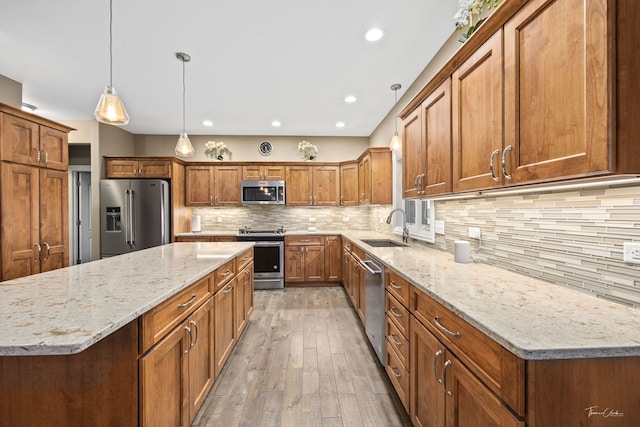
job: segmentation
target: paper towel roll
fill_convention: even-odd
[[[193,215],[192,218],[192,232],[201,232],[201,216],[199,215]]]
[[[470,262],[470,246],[468,241],[458,240],[454,242],[454,258],[455,262],[460,263],[466,263]]]

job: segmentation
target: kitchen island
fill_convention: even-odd
[[[152,418],[152,414],[145,414],[144,381],[144,359],[154,351],[147,348],[160,342],[169,327],[181,328],[181,322],[192,321],[189,335],[179,330],[181,337],[188,337],[185,355],[199,342],[194,332],[205,329],[192,324],[197,309],[213,302],[216,293],[234,295],[232,282],[239,270],[252,271],[252,243],[176,243],[0,283],[0,411],[3,425],[104,425],[133,426]],[[163,306],[174,299],[179,299],[178,314],[173,314]],[[233,326],[240,317],[235,311],[228,316]],[[186,407],[187,418],[180,418],[189,422],[187,398],[178,405]],[[253,295],[251,282],[251,295],[245,292],[241,303]],[[202,336],[200,343],[213,342],[213,336],[206,340]],[[187,361],[182,361],[183,369],[188,369]],[[211,353],[206,359],[214,361]],[[249,283],[249,275],[242,284]]]

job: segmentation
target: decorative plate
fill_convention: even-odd
[[[266,141],[259,143],[259,150],[261,154],[267,156],[271,154],[272,152],[273,147],[271,143],[267,141]]]

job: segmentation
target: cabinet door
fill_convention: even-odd
[[[38,251],[40,222],[39,213],[39,168],[9,163],[0,164],[2,180],[2,185],[0,186],[1,220],[2,262],[2,280],[9,280],[40,272],[40,264]]]
[[[352,163],[340,166],[340,181],[341,191],[340,202],[341,206],[357,206],[359,203],[358,188],[358,163]]]
[[[214,316],[213,297],[211,297],[194,312],[190,317],[187,324],[191,331],[191,346],[188,351],[189,419],[189,424],[193,421],[197,412],[202,405],[215,380],[214,345],[214,335],[213,331],[214,323]]]
[[[360,263],[356,263],[354,270],[354,293],[357,293],[357,312],[363,324],[365,323],[366,319],[366,298],[365,273],[364,268]]]
[[[446,401],[446,427],[480,426],[493,427],[524,427],[525,423],[515,418],[496,396],[492,393],[459,361],[451,353],[447,352],[447,361],[451,361],[451,365],[447,368],[445,385],[447,393],[442,394]]]
[[[452,78],[453,183],[453,191],[461,191],[493,187],[502,184],[500,163],[503,144],[503,110],[502,31],[499,30],[453,73]],[[492,159],[494,164],[493,176],[490,166]]]
[[[610,61],[612,57],[607,54],[609,36],[607,0],[535,0],[527,3],[505,26],[505,146],[513,148],[508,152],[507,170],[513,178],[504,180],[508,184],[608,172],[613,170],[608,132],[612,125],[608,120],[610,105]]]
[[[167,160],[138,160],[138,173],[140,177],[149,178],[171,178],[171,162]]]
[[[213,167],[207,166],[186,166],[186,205],[193,206],[214,206],[214,171]]]
[[[256,165],[248,165],[242,167],[242,180],[262,180],[264,179],[262,166]]]
[[[39,135],[39,125],[26,120],[2,112],[1,116],[2,122],[0,126],[0,156],[1,160],[9,161],[27,165],[38,165]]]
[[[342,241],[340,236],[326,236],[325,241],[325,252],[324,256],[325,260],[325,279],[328,281],[337,281],[341,280],[342,252]]]
[[[360,199],[359,197],[360,204],[371,204],[371,156],[367,155],[361,159],[359,163],[358,184]]]
[[[313,183],[314,195],[313,204],[316,206],[340,206],[340,175],[339,166],[315,166],[313,169]]]
[[[324,246],[304,246],[305,256],[304,268],[305,272],[305,281],[313,282],[324,281],[325,279],[325,250]]]
[[[370,148],[371,167],[370,174],[370,204],[391,204],[393,200],[393,190],[392,185],[393,179],[392,152],[385,147],[381,149]]]
[[[263,165],[262,168],[263,175],[265,180],[285,180],[285,167],[282,165]]]
[[[68,134],[64,132],[44,126],[40,126],[40,132],[39,132],[41,156],[40,165],[47,168],[67,171],[69,163],[68,158]]]
[[[106,159],[106,178],[135,178],[139,177],[138,172],[139,165],[137,160],[126,160]]]
[[[234,285],[234,289],[235,297],[234,295],[235,305],[235,332],[236,340],[241,335],[246,325],[247,317],[245,307],[245,294],[246,288],[245,283],[245,279],[243,274],[239,274],[233,279]]]
[[[188,393],[186,386],[188,379],[188,365],[186,352],[189,348],[190,337],[186,329],[187,325],[184,323],[177,327],[154,348],[141,359],[140,367],[141,384],[141,425],[145,427],[166,426],[189,426],[189,416]]]
[[[403,120],[403,145],[402,149],[403,155],[402,163],[403,171],[403,199],[415,198],[420,196],[418,181],[419,177],[425,173],[426,165],[425,167],[426,154],[425,141],[422,135],[422,108],[419,107]]]
[[[304,252],[305,246],[285,246],[285,282],[300,282],[305,280],[305,261]]]
[[[241,206],[241,190],[240,186],[241,180],[241,166],[215,166],[215,183],[214,204],[217,206]]]
[[[235,293],[233,290],[234,286],[234,281],[232,281],[214,295],[214,312],[215,320],[214,324],[215,338],[214,346],[215,356],[215,372],[217,377],[229,356],[235,344],[236,335],[235,326],[235,303],[234,299]]]
[[[245,303],[244,307],[247,320],[250,317],[254,309],[254,265],[252,261],[243,271],[243,277],[245,289]]]
[[[292,206],[307,206],[312,205],[313,185],[312,166],[286,166],[286,204]]]
[[[446,348],[423,326],[411,315],[409,340],[410,346],[410,385],[409,389],[410,399],[410,414],[413,425],[423,427],[440,427],[445,425],[445,392],[441,383],[442,377],[442,370],[445,362]],[[484,424],[473,422],[467,425],[482,425]]]
[[[40,271],[43,272],[69,266],[68,192],[68,172],[46,169],[42,168],[40,172],[40,224],[39,231],[42,253]]]
[[[452,159],[451,122],[451,79],[447,80],[428,96],[422,105],[422,120],[423,128],[422,133],[426,141],[426,172],[422,180],[422,194],[433,195],[451,192],[452,188],[452,169],[451,165]]]

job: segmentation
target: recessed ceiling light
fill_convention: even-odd
[[[205,126],[213,126],[213,122],[210,120],[205,120],[201,123]]]
[[[26,103],[23,102],[21,105],[21,109],[24,111],[32,113],[36,111],[38,109],[34,105]]]
[[[364,33],[365,40],[373,42],[380,40],[383,37],[384,33],[381,29],[377,28],[372,28],[368,30]]]
[[[347,103],[352,103],[356,102],[357,98],[353,95],[349,95],[345,97],[344,101]]]
[[[276,120],[272,121],[271,125],[274,127],[279,127],[281,126],[281,122]]]
[[[345,123],[341,121],[339,121],[336,123],[336,127],[341,128],[345,127]]]

